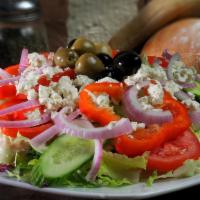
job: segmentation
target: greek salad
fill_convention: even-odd
[[[157,179],[175,178],[192,176],[200,172],[200,76],[194,68],[186,66],[178,53],[171,55],[166,49],[161,57],[147,56],[141,56],[132,51],[119,52],[111,49],[108,44],[96,43],[84,38],[78,38],[71,41],[66,48],[60,48],[54,53],[29,53],[27,49],[23,48],[19,64],[0,69],[0,172],[7,175],[40,187],[55,186],[67,186],[96,187],[105,186],[114,187],[132,184],[144,181],[150,186]]]

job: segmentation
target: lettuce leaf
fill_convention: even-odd
[[[146,186],[151,186],[154,182],[154,181],[159,179],[174,178],[179,178],[190,177],[195,175],[199,173],[200,173],[200,159],[196,160],[191,159],[187,160],[186,160],[182,166],[173,171],[170,171],[166,173],[162,174],[158,174],[158,172],[156,171],[153,172],[151,176],[150,175],[146,183],[148,185]]]
[[[115,180],[123,180],[128,183],[134,183],[138,182],[140,177],[140,173],[142,169],[146,169],[147,159],[148,154],[146,152],[144,155],[135,157],[133,158],[128,158],[127,156],[115,153],[103,151],[103,156],[102,163],[100,169],[98,173],[98,177],[101,177],[106,176]]]
[[[195,94],[195,100],[199,102],[200,102],[200,83],[198,82],[194,82],[196,83],[196,87],[187,89],[185,89],[186,91],[192,93],[194,96]]]

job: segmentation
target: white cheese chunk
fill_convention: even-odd
[[[166,82],[164,88],[167,92],[169,92],[172,96],[173,97],[174,97],[175,99],[174,94],[182,89],[183,88],[172,80],[170,80]]]
[[[158,81],[156,84],[154,84],[150,83],[148,89],[149,99],[153,106],[154,105],[161,104],[163,103],[163,99],[164,93],[162,86]]]
[[[191,111],[195,111],[200,109],[200,104],[198,102],[191,99],[187,99],[181,102],[187,106],[187,109],[188,107]]]
[[[52,76],[58,73],[63,72],[63,69],[61,67],[57,66],[47,66],[49,67],[45,67],[43,70],[43,75],[45,75],[49,78],[50,78],[54,77]]]
[[[27,119],[31,120],[40,119],[41,118],[41,114],[39,109],[34,109],[36,110],[30,111],[26,113],[25,114],[27,118]]]
[[[94,81],[94,80],[85,75],[77,75],[76,78],[73,83],[74,83],[75,86],[83,88],[84,87],[89,84],[93,83]]]
[[[47,65],[47,58],[46,60],[45,56],[42,55],[34,52],[35,53],[28,54],[28,59],[30,67],[36,68],[44,66],[46,63]]]
[[[97,81],[98,83],[105,82],[117,83],[120,82],[112,78],[108,77],[103,77],[105,78],[100,79]]]

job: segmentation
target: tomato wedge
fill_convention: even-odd
[[[12,65],[5,68],[5,72],[6,70],[9,74],[17,76],[18,74],[19,76],[19,64],[15,64],[17,65]]]
[[[0,99],[10,98],[16,96],[16,89],[15,85],[8,85],[10,84],[6,85],[0,86]]]
[[[52,123],[46,123],[48,124],[44,124],[39,126],[27,128],[2,128],[1,131],[3,134],[10,137],[15,138],[17,137],[17,133],[19,132],[19,134],[30,139],[34,138],[35,137],[44,131],[49,128],[54,124]]]
[[[112,121],[116,121],[120,119],[120,118],[121,117],[114,113],[111,109],[102,107],[98,107],[93,101],[89,93],[90,92],[97,94],[102,93],[106,93],[111,96],[111,97],[117,101],[121,99],[123,92],[123,85],[120,83],[111,83],[105,82],[103,83],[93,83],[86,86],[80,93],[79,103],[79,107],[82,113],[84,113],[89,119],[99,123],[99,124],[104,125],[108,124]]]
[[[63,72],[62,72],[56,74],[52,77],[52,81],[57,82],[58,82],[61,77],[65,76],[69,76],[71,78],[69,79],[74,79],[76,75],[74,70],[72,69],[68,69]]]
[[[183,164],[185,160],[190,159],[198,159],[200,156],[200,143],[194,134],[189,130],[188,130],[179,136],[174,140],[167,142],[161,147],[159,147],[151,151],[148,161],[147,169],[152,170],[156,170],[162,172],[166,172],[172,170],[173,170],[179,167]]]
[[[166,58],[153,56],[148,56],[148,61],[150,65],[151,63],[151,65],[155,63],[157,61],[159,61],[160,65],[164,68],[168,67],[169,62],[167,61],[169,60],[164,59]]]
[[[166,109],[171,111],[173,115],[173,121],[168,123],[165,123],[160,126],[158,125],[154,125],[150,126],[145,129],[139,129],[131,135],[123,135],[119,137],[116,138],[115,143],[115,147],[117,152],[129,156],[134,156],[139,155],[145,152],[145,151],[149,151],[161,145],[165,142],[174,139],[188,129],[191,123],[188,114],[186,107],[182,104],[176,100],[171,97],[167,92],[166,94],[165,92],[162,109]]]

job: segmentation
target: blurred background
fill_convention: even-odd
[[[22,47],[26,47],[31,51],[38,51],[55,50],[60,46],[65,46],[69,40],[78,36],[83,35],[91,39],[98,41],[107,41],[111,38],[112,34],[118,30],[120,26],[121,26],[134,17],[138,11],[138,7],[141,8],[147,1],[139,0],[114,0],[116,1],[108,0],[57,0],[53,1],[45,0],[0,0],[0,53],[1,57],[0,62],[0,66],[3,67],[8,65],[18,63]]]

